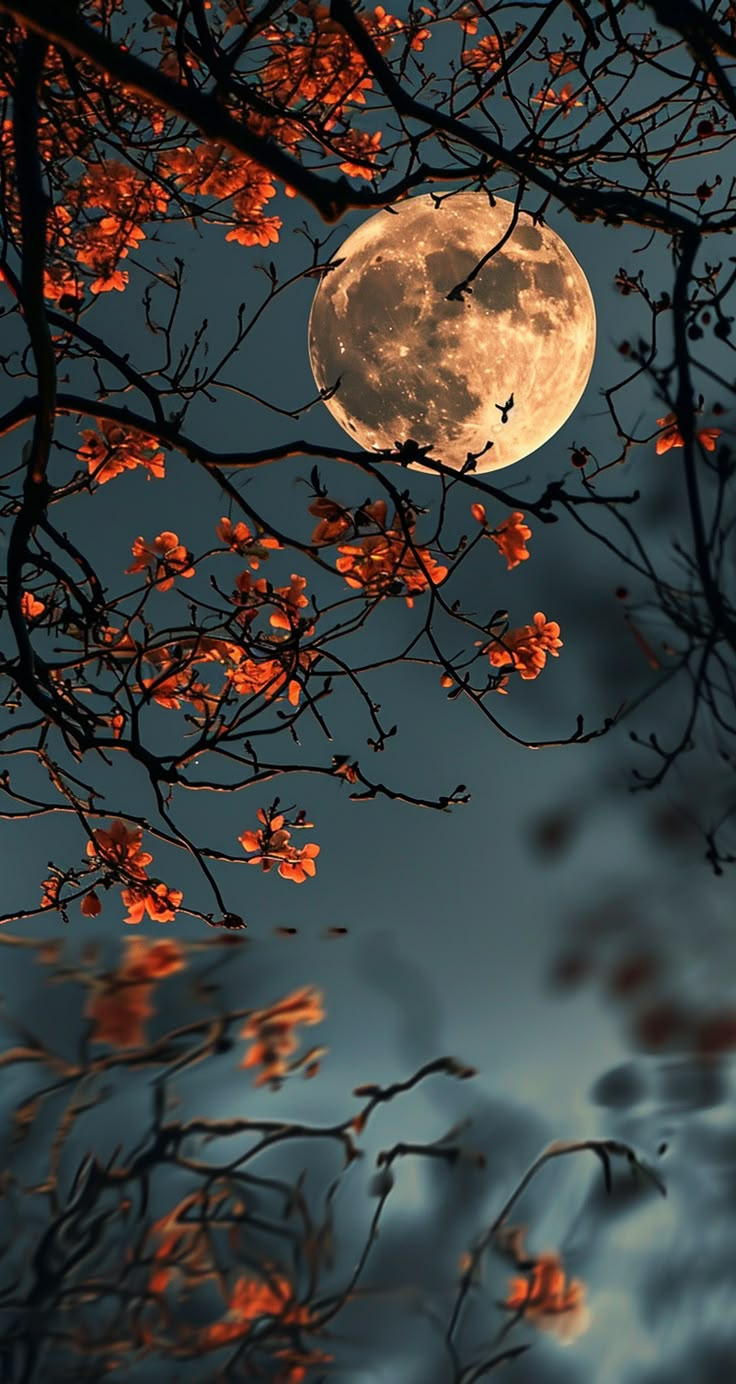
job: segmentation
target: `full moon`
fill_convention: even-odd
[[[481,192],[464,192],[435,203],[431,195],[416,196],[371,217],[349,236],[335,256],[337,264],[322,275],[309,318],[309,359],[319,390],[337,389],[324,402],[339,424],[366,451],[384,451],[411,439],[429,450],[429,457],[457,470],[489,443],[494,444],[477,461],[477,473],[506,468],[535,451],[558,432],[581,399],[591,371],[595,346],[595,308],[585,273],[560,237],[546,226],[520,218],[507,240],[503,239],[513,219],[514,205]],[[462,294],[447,298],[495,245],[499,247]]]

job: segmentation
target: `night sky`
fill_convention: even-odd
[[[728,925],[733,879],[712,877],[696,834],[667,839],[662,815],[709,781],[709,745],[655,795],[629,793],[630,770],[648,765],[629,733],[667,732],[681,713],[680,689],[668,687],[591,744],[530,751],[503,737],[466,700],[447,701],[436,670],[403,665],[370,679],[386,724],[399,727],[380,757],[365,746],[370,731],[356,699],[336,691],[326,709],[333,744],[305,725],[303,755],[345,753],[390,786],[433,797],[466,783],[472,800],[446,814],[389,802],[350,803],[348,784],[295,775],[258,794],[177,797],[176,818],[197,837],[229,850],[274,794],[305,809],[321,847],[316,878],[298,886],[256,869],[222,870],[229,905],[247,920],[249,944],[225,981],[234,1004],[265,1003],[304,983],[322,988],[327,1015],[318,1037],[330,1050],[316,1081],[252,1095],[253,1107],[295,1118],[336,1118],[355,1083],[394,1081],[435,1056],[452,1053],[478,1069],[473,1083],[439,1083],[383,1113],[378,1140],[430,1137],[466,1114],[474,1118],[472,1140],[491,1153],[483,1193],[469,1192],[452,1213],[459,1251],[548,1139],[609,1135],[630,1139],[647,1159],[667,1140],[670,1151],[659,1161],[672,1193],[609,1220],[589,1189],[594,1170],[574,1160],[549,1178],[532,1208],[534,1247],[569,1249],[571,1266],[589,1280],[592,1327],[570,1353],[547,1341],[508,1378],[617,1384],[724,1378],[680,1363],[707,1328],[714,1351],[719,1337],[701,1288],[687,1296],[683,1264],[711,1243],[716,1263],[726,1228],[722,1198],[733,1169],[733,1130],[727,1072],[718,1091],[703,1094],[702,1075],[677,1052],[660,1058],[633,1042],[624,1007],[592,966],[581,987],[568,991],[550,981],[562,956],[580,957],[597,919],[614,919],[610,948],[623,958],[645,945],[667,951],[676,992],[726,1002],[733,974]],[[512,572],[485,543],[457,580],[455,594],[472,610],[508,609],[515,626],[539,610],[560,623],[564,647],[535,683],[514,682],[507,697],[491,698],[493,712],[520,738],[567,738],[581,713],[591,731],[658,681],[626,624],[614,589],[632,583],[615,556],[563,514],[557,524],[532,525],[531,559]],[[618,348],[637,314],[613,283],[619,265],[645,269],[657,291],[671,288],[671,260],[662,236],[646,248],[644,232],[583,224],[551,206],[547,222],[567,243],[588,277],[596,304],[598,339],[594,369],[581,403],[555,438],[497,479],[523,504],[556,478],[581,486],[568,458],[574,445],[613,455],[613,432],[601,390],[626,372]],[[303,267],[309,249],[298,228],[327,237],[315,213],[281,195],[269,208],[284,218],[280,242],[268,252],[226,243],[218,226],[163,228],[137,251],[141,264],[187,262],[180,339],[206,315],[212,351],[228,340],[240,300],[253,310],[269,286],[258,268],[273,260],[282,281]],[[195,554],[213,546],[220,516],[238,517],[214,481],[171,453],[163,482],[131,472],[66,508],[67,530],[90,543],[103,578],[119,589],[135,536],[172,528]],[[307,277],[276,299],[229,367],[230,380],[286,411],[315,398],[307,354],[307,323],[315,282]],[[195,403],[186,430],[215,450],[265,447],[295,436],[337,447],[346,439],[320,402],[295,421],[224,391],[215,404]],[[640,535],[665,562],[685,512],[675,454],[655,458],[653,442],[600,480],[604,494],[642,493],[633,518]],[[4,907],[33,905],[49,858],[62,863],[82,854],[83,841],[74,821],[46,819],[43,828],[3,823]],[[232,479],[257,509],[307,537],[310,459],[293,458]],[[62,1041],[73,1014],[44,992],[25,952],[5,949],[3,990]],[[159,343],[147,333],[134,284],[126,294],[102,294],[91,321],[117,348],[153,358]],[[71,953],[93,936],[114,954],[124,928],[114,890],[98,920],[73,917],[64,939]],[[370,623],[366,648],[391,649],[412,629],[412,614],[400,599],[383,605]],[[397,1185],[395,1217],[431,1217],[438,1176],[406,1173]],[[418,1356],[400,1361],[397,1346],[381,1367],[344,1376],[353,1384],[427,1384]],[[130,811],[154,812],[144,784],[129,767],[104,773],[109,800]],[[243,1108],[245,1074],[234,1071],[216,1087],[201,1079],[196,1097],[221,1116]],[[379,494],[339,462],[317,463],[328,492],[349,504]],[[156,868],[206,908],[193,866],[157,847]],[[648,386],[638,386],[628,404],[628,420],[646,435],[663,409]],[[471,494],[459,486],[450,501],[448,531],[472,534]],[[401,472],[417,503],[431,507],[438,490],[435,477]],[[17,935],[56,937],[64,926],[54,917],[13,925]],[[681,1278],[682,1299],[670,1298],[652,1283],[667,1261]],[[332,231],[323,258],[364,219],[352,212]],[[181,916],[165,934],[202,940],[202,925]],[[290,558],[279,555],[260,574],[288,581]],[[58,436],[70,445],[77,435],[74,420],[63,420]],[[725,1304],[730,1272],[724,1268],[713,1291]],[[607,515],[590,510],[585,518],[614,533]],[[512,182],[499,176],[493,190],[513,196]],[[163,931],[148,919],[141,930],[153,938]],[[164,593],[150,607],[163,610],[174,593]],[[275,936],[278,926],[299,929],[293,938]],[[328,928],[348,928],[347,936],[326,938]],[[217,569],[235,576],[235,557]],[[163,741],[170,713],[159,713]],[[16,1074],[8,1098],[23,1090]]]

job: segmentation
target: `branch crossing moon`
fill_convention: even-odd
[[[585,274],[561,238],[547,226],[535,225],[522,213],[508,240],[503,239],[513,219],[514,205],[497,197],[493,208],[485,192],[465,192],[445,198],[437,207],[430,195],[414,197],[369,218],[345,241],[335,258],[342,262],[322,276],[313,301],[308,328],[309,359],[320,391],[339,387],[324,403],[340,425],[363,450],[382,451],[411,439],[430,450],[429,456],[457,470],[491,441],[494,445],[477,461],[477,473],[504,469],[535,451],[559,431],[582,397],[594,361],[596,325],[594,302]],[[454,293],[486,254],[500,246],[463,291]]]

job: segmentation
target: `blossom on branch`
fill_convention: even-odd
[[[44,602],[36,598],[32,592],[28,591],[24,591],[21,598],[21,613],[26,620],[32,620],[42,615],[46,607]]]
[[[267,813],[259,808],[257,815],[263,826],[259,831],[245,830],[238,839],[246,853],[255,853],[248,865],[260,865],[265,873],[277,865],[280,877],[300,883],[316,874],[315,858],[320,852],[320,846],[311,842],[300,848],[291,845],[291,832],[286,828],[284,815]]]
[[[149,545],[141,535],[134,542],[131,550],[134,560],[131,566],[125,570],[127,575],[143,571],[155,571],[154,584],[159,591],[169,590],[174,584],[175,577],[191,578],[196,571],[192,564],[192,554],[179,542],[178,535],[171,531],[163,531]]]
[[[404,528],[395,512],[391,528],[385,528],[386,516],[385,502],[379,501],[373,506],[364,508],[362,512],[372,519],[383,531],[338,547],[340,555],[336,562],[337,571],[343,574],[347,585],[354,589],[362,589],[367,597],[381,600],[390,595],[404,594],[407,606],[413,607],[414,595],[428,590],[431,585],[439,585],[447,576],[448,568],[435,560],[427,548],[415,546],[413,537],[416,520],[411,510],[404,515]]]
[[[161,881],[146,881],[146,884],[134,885],[122,891],[122,900],[129,913],[123,920],[124,924],[135,925],[141,923],[146,913],[152,920],[164,923],[174,919],[183,899],[182,890],[170,888]]]
[[[548,653],[558,657],[558,650],[562,645],[559,623],[548,621],[542,611],[534,614],[534,623],[507,632],[503,637],[485,646],[491,665],[498,668],[510,668],[519,673],[522,680],[531,680],[536,678],[545,666]]]
[[[308,507],[308,512],[316,517],[319,521],[313,531],[311,541],[315,545],[323,545],[332,543],[345,534],[353,526],[351,512],[327,496],[320,495]]]
[[[153,856],[142,849],[142,840],[143,832],[141,827],[130,828],[120,819],[114,819],[108,829],[98,828],[93,833],[93,839],[87,843],[86,853],[89,857],[99,860],[102,867],[109,866],[140,879],[145,878],[145,867],[152,862]]]
[[[525,545],[527,540],[531,537],[531,530],[524,522],[524,513],[515,511],[497,527],[491,536],[500,551],[507,560],[507,570],[511,570],[521,562],[528,559],[530,555]]]
[[[257,570],[261,560],[267,560],[272,550],[279,550],[282,545],[277,539],[267,535],[255,536],[243,521],[233,524],[229,518],[223,517],[216,529],[217,537],[233,551],[248,559],[249,565],[253,570]]]
[[[142,432],[102,418],[98,425],[99,430],[82,430],[84,444],[77,450],[77,458],[87,466],[90,476],[100,484],[104,484],[125,471],[143,467],[156,479],[162,479],[165,471],[164,456],[156,439]]]

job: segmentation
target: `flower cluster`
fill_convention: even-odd
[[[278,240],[282,223],[280,217],[267,217],[262,214],[265,204],[277,194],[271,175],[248,156],[233,153],[216,144],[202,143],[193,148],[182,146],[165,152],[160,157],[158,170],[161,176],[169,180],[187,195],[214,199],[219,206],[228,201],[232,210],[226,214],[233,224],[225,239],[249,246],[259,245],[265,247]]]
[[[490,664],[498,668],[508,668],[518,672],[523,681],[535,679],[545,666],[548,653],[557,658],[561,644],[559,623],[548,621],[542,611],[534,614],[534,623],[507,632],[503,637],[486,646],[483,651],[488,653]]]
[[[101,485],[126,471],[143,467],[156,479],[163,479],[165,471],[164,456],[156,439],[135,429],[104,419],[98,423],[98,430],[82,430],[84,442],[77,452],[77,459],[87,466],[90,476]]]
[[[262,825],[261,830],[245,830],[238,839],[246,853],[254,853],[247,864],[260,865],[266,873],[277,865],[279,876],[299,884],[316,874],[315,858],[320,852],[320,846],[311,842],[300,848],[291,845],[291,832],[285,825],[286,819],[283,813],[277,812],[273,808],[267,812],[258,808],[257,816]],[[289,826],[303,827],[312,825],[298,819]]]
[[[414,595],[425,591],[432,585],[438,585],[447,577],[448,568],[435,560],[427,548],[416,546],[413,538],[416,520],[411,510],[404,513],[404,526],[395,512],[391,526],[387,528],[387,507],[385,501],[380,500],[363,508],[362,513],[375,522],[378,531],[353,542],[339,546],[338,551],[341,555],[336,562],[337,571],[343,574],[348,587],[362,590],[367,597],[380,600],[389,595],[404,594],[407,605],[411,608],[414,602]]]
[[[123,921],[128,924],[139,924],[146,913],[159,923],[173,920],[184,896],[180,890],[170,888],[160,881],[149,879],[145,867],[152,862],[153,856],[142,848],[142,828],[128,828],[122,820],[116,818],[108,829],[100,828],[96,829],[87,845],[87,855],[95,868],[103,873],[103,878],[126,881],[126,886],[122,891],[122,900],[129,913]],[[87,916],[95,916],[101,912],[101,904],[96,891],[92,890],[86,897],[82,907]]]
[[[286,1277],[276,1274],[266,1283],[240,1276],[235,1283],[226,1314],[221,1320],[203,1329],[199,1336],[199,1341],[204,1348],[216,1348],[239,1339],[248,1333],[253,1322],[262,1316],[273,1316],[285,1325],[307,1325],[310,1318],[309,1308],[300,1306],[295,1302],[292,1289]],[[295,1380],[300,1377],[293,1371],[290,1377]]]

